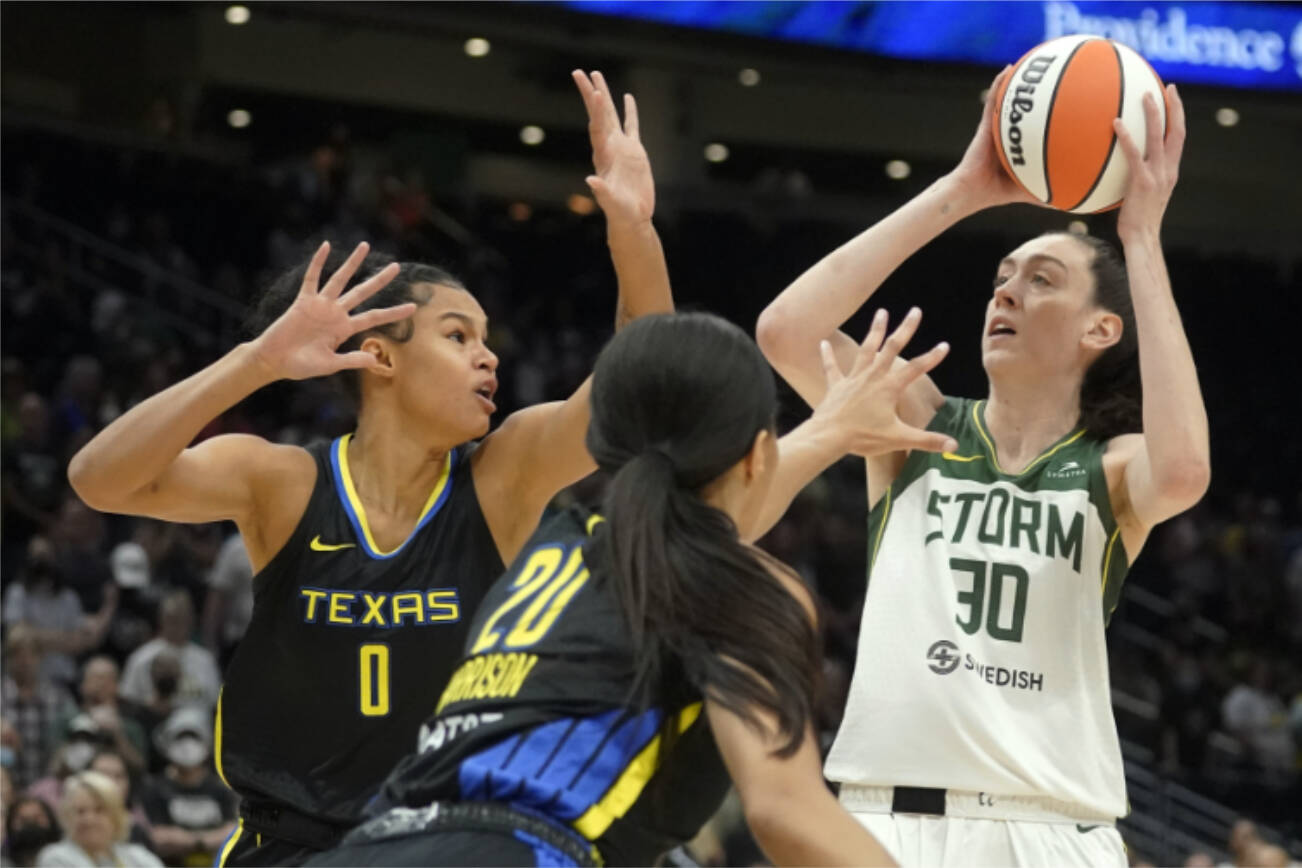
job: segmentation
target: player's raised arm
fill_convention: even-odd
[[[1183,106],[1173,84],[1167,86],[1171,128],[1163,141],[1161,120],[1155,100],[1150,95],[1143,98],[1148,138],[1145,158],[1121,121],[1114,122],[1118,141],[1131,169],[1126,197],[1118,216],[1118,235],[1122,241],[1136,322],[1143,398],[1143,440],[1119,437],[1115,448],[1133,453],[1125,466],[1127,514],[1133,531],[1146,534],[1154,525],[1191,507],[1204,495],[1210,480],[1208,420],[1191,351],[1174,298],[1160,243],[1161,222],[1176,183],[1186,132]]]
[[[253,392],[277,379],[304,379],[372,365],[375,358],[364,352],[337,353],[337,347],[356,332],[411,316],[416,305],[408,304],[351,315],[351,311],[393,279],[399,268],[392,264],[344,294],[342,290],[369,251],[363,242],[322,287],[318,286],[330,246],[323,243],[312,259],[297,297],[289,309],[255,340],[241,344],[209,366],[133,407],[99,433],[74,456],[69,467],[69,482],[85,503],[99,510],[150,516],[161,520],[194,522],[233,519],[245,527],[255,509],[259,487],[274,487],[275,477],[298,450],[247,435],[223,435],[187,448],[205,425]]]
[[[819,350],[820,341],[829,340],[842,368],[850,368],[857,344],[839,328],[859,310],[891,273],[913,254],[964,217],[988,207],[1015,202],[1035,202],[1005,174],[994,151],[989,131],[994,100],[1006,68],[992,83],[979,126],[958,166],[909,202],[820,260],[792,283],[762,313],[757,324],[757,340],[771,364],[811,407],[819,404],[826,386]],[[901,410],[908,422],[924,425],[942,399],[929,378],[923,376],[906,395]]]
[[[828,341],[822,342],[822,359],[827,386],[823,397],[810,418],[780,439],[778,467],[754,526],[739,529],[743,538],[751,541],[763,535],[781,518],[799,492],[836,460],[851,454],[867,458],[890,452],[910,450],[947,451],[958,447],[949,435],[923,430],[903,422],[897,409],[902,393],[941,362],[950,350],[946,342],[905,363],[898,355],[913,336],[921,319],[921,311],[914,307],[890,336],[886,337],[887,315],[884,310],[877,311],[866,339],[856,349],[848,374],[842,371]]]
[[[577,69],[572,73],[588,115],[595,173],[586,180],[606,218],[608,243],[618,282],[616,329],[643,315],[673,311],[673,300],[663,250],[652,220],[655,202],[654,180],[647,155],[639,137],[639,121],[635,99],[627,93],[624,98],[625,117],[622,124],[608,86],[601,72],[585,73]],[[590,380],[586,380],[567,400],[529,407],[513,414],[482,444],[476,456],[476,483],[488,493],[496,490],[504,495],[484,498],[489,522],[504,558],[509,562],[532,531],[547,502],[561,489],[592,472],[596,468],[583,443],[589,419]]]

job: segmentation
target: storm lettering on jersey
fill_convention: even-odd
[[[982,491],[969,491],[947,494],[934,490],[930,493],[926,510],[933,529],[925,537],[925,544],[946,539],[952,543],[968,540],[988,545],[1000,545],[1048,557],[1069,560],[1075,572],[1080,574],[1086,514],[1079,510],[1065,515],[1058,505],[1021,497],[1000,486]]]
[[[378,592],[308,587],[301,587],[299,592],[300,612],[304,623],[336,627],[363,627],[392,628],[456,623],[460,621],[460,604],[457,589],[441,588],[422,591]]]

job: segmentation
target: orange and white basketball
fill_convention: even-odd
[[[1142,152],[1146,152],[1146,122],[1141,99],[1146,92],[1156,97],[1165,136],[1167,113],[1162,82],[1149,64],[1136,51],[1114,41],[1092,35],[1070,35],[1044,42],[1023,56],[1000,85],[992,128],[995,146],[1004,167],[1023,189],[1050,207],[1076,213],[1092,213],[1118,206],[1124,196],[1129,168],[1114,133],[1112,121],[1119,116]]]

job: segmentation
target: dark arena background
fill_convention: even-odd
[[[155,633],[162,609],[222,666],[241,637],[253,593],[231,525],[182,526],[102,515],[83,505],[66,484],[68,457],[122,411],[212,361],[242,339],[241,322],[270,280],[324,238],[341,248],[367,239],[380,250],[449,267],[488,310],[502,377],[498,414],[570,393],[613,330],[615,287],[601,214],[582,181],[592,171],[585,117],[569,71],[601,69],[616,93],[634,92],[658,188],[656,215],[679,307],[719,312],[752,333],[760,310],[809,264],[911,197],[956,163],[979,120],[981,94],[1000,67],[1049,36],[1089,31],[1131,42],[1185,98],[1189,142],[1162,236],[1176,295],[1194,353],[1211,423],[1213,484],[1199,506],[1157,528],[1132,570],[1109,630],[1112,693],[1133,810],[1120,824],[1133,864],[1250,864],[1254,836],[1302,859],[1302,353],[1298,331],[1302,270],[1302,13],[1295,4],[1058,2],[1021,3],[509,3],[3,4],[2,178],[4,718],[6,849],[34,808],[22,793],[53,800],[79,738],[133,739],[156,775],[168,702],[159,699],[128,725],[89,710],[85,662],[103,654],[123,665]],[[1083,217],[1014,205],[965,220],[892,275],[879,297],[896,318],[916,301],[926,313],[915,350],[945,338],[955,347],[934,376],[946,394],[984,395],[978,331],[998,258],[1034,233],[1061,228],[1114,237],[1115,215]],[[847,458],[809,487],[763,546],[797,568],[826,606],[827,689],[819,721],[825,747],[838,727],[858,632],[867,551],[863,463]],[[350,430],[350,404],[327,383],[269,386],[225,414],[202,435],[242,431],[297,444]],[[36,626],[65,633],[40,660],[48,728],[13,710],[10,637],[38,608],[15,604],[15,591],[44,570],[72,591]],[[713,865],[762,863],[735,806],[728,805],[677,859]],[[146,773],[132,787],[142,836],[157,820]],[[151,675],[127,665],[118,691],[131,700]],[[808,413],[790,390],[782,392],[784,431]],[[209,830],[227,826],[233,806],[217,787]],[[200,840],[176,865],[212,858],[216,844]],[[566,497],[594,500],[602,482],[593,478]]]

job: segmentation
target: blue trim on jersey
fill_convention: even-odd
[[[530,846],[534,850],[535,865],[539,868],[576,868],[577,863],[563,852],[557,848],[538,838],[518,829],[511,834],[518,840]]]
[[[390,552],[381,552],[372,544],[369,532],[358,510],[359,503],[355,504],[347,489],[351,480],[346,480],[346,472],[341,463],[341,453],[351,435],[343,435],[333,442],[330,451],[330,458],[337,495],[354,530],[359,547],[372,559],[389,559],[399,554],[411,540],[419,533],[440,510],[452,491],[457,460],[457,449],[453,449],[448,453],[446,479],[440,480],[441,488],[432,504],[428,505],[415,527],[403,543]]]
[[[569,823],[581,816],[606,793],[631,762],[658,733],[663,714],[656,708],[635,716],[617,709],[589,718],[560,718],[511,737],[462,760],[458,773],[461,800],[484,800],[508,802],[523,809],[539,810],[554,819]]]

